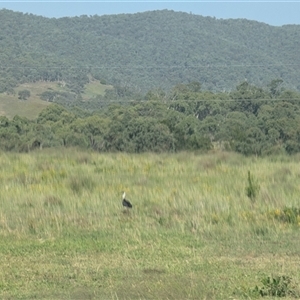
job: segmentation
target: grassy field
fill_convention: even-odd
[[[30,119],[35,119],[42,110],[51,103],[40,99],[40,96],[43,92],[48,91],[71,92],[66,86],[63,86],[57,82],[36,82],[34,83],[26,83],[19,86],[15,89],[15,95],[12,94],[8,95],[4,93],[0,94],[0,114],[9,117],[7,118],[12,118],[16,115]],[[106,89],[113,88],[108,85],[102,85],[99,81],[95,80],[91,80],[85,87],[84,93],[82,95],[83,100],[87,101],[91,98],[95,97],[98,95],[104,95]],[[25,89],[30,91],[30,97],[26,100],[22,100],[18,99],[18,92]]]
[[[250,158],[228,153],[195,154],[191,153],[130,155],[126,154],[100,154],[70,150],[43,151],[26,154],[0,154],[0,204],[0,299],[255,299],[263,296],[267,299],[284,296],[288,299],[299,298],[300,274],[300,254],[299,250],[300,230],[300,156],[288,157]],[[248,171],[252,172],[252,185],[258,187],[256,197],[248,198],[245,191],[249,188]],[[121,206],[121,193],[124,189],[134,208],[128,212]]]
[[[31,92],[31,97],[27,100],[22,100],[18,99],[18,94],[14,95],[9,95],[3,94],[5,93],[0,94],[0,115],[5,116],[11,119],[16,115],[30,119],[36,118],[40,112],[50,104],[49,102],[43,101],[36,95]]]
[[[104,95],[106,90],[108,89],[112,89],[113,87],[109,85],[104,85],[99,82],[100,81],[90,79],[90,81],[85,87],[85,88],[84,92],[82,96],[83,100],[87,101],[88,100],[91,98],[95,97],[98,95]]]

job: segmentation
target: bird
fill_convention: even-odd
[[[125,199],[126,195],[125,191],[124,193],[123,191],[122,200],[122,205],[127,208],[132,208],[132,204],[127,200]]]

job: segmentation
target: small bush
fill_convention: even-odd
[[[292,279],[288,276],[283,276],[272,276],[264,277],[261,282],[262,282],[263,286],[259,288],[257,285],[254,291],[259,293],[259,295],[263,297],[266,296],[284,297],[289,296],[297,297],[300,295],[296,291],[291,285]]]
[[[292,208],[286,207],[284,207],[283,212],[281,216],[282,220],[288,223],[293,224],[298,224],[300,215],[300,209],[296,207],[290,207]]]
[[[300,208],[296,207],[288,207],[286,206],[282,209],[277,209],[273,211],[270,212],[270,215],[277,220],[283,222],[283,223],[287,223],[295,225],[300,225]]]

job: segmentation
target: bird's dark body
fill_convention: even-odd
[[[124,199],[122,200],[122,204],[124,207],[131,208],[132,208],[132,205],[128,200]]]
[[[123,191],[122,200],[122,204],[123,206],[128,208],[132,208],[132,204],[127,200],[125,199],[126,195],[125,191],[124,193]]]

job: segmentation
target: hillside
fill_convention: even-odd
[[[97,103],[97,108],[102,107],[98,100],[99,96],[103,96],[105,92],[111,90],[112,86],[106,85],[102,85],[99,81],[91,80],[88,84],[87,83],[79,97],[67,87],[58,82],[36,82],[26,83],[19,85],[15,88],[13,93],[0,93],[0,116],[5,116],[10,119],[16,116],[24,117],[30,119],[34,119],[38,117],[39,113],[50,104],[54,102],[62,104],[66,107],[70,106],[78,106],[83,107],[87,110],[95,109],[95,103]],[[29,91],[30,95],[26,100],[20,99],[19,92],[25,90]]]
[[[300,72],[298,66],[300,62],[298,51],[300,43],[300,26],[295,25],[278,27],[244,19],[232,20],[225,20],[166,10],[132,14],[72,17],[55,19],[5,10],[0,10],[0,65],[0,92],[10,91],[20,83],[40,81],[66,81],[70,90],[78,94],[82,92],[90,77],[115,85],[128,86],[142,92],[158,87],[168,89],[178,83],[197,81],[201,82],[203,88],[213,90],[230,90],[245,79],[252,84],[264,86],[275,78],[282,78],[287,87],[300,90]]]

